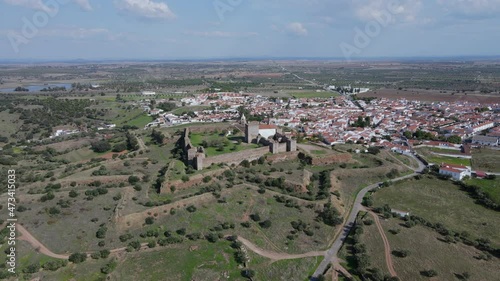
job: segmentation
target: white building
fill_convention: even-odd
[[[259,133],[262,137],[266,139],[272,136],[276,135],[277,131],[277,127],[273,125],[269,125],[261,124],[259,126]]]
[[[443,163],[440,167],[439,174],[443,175],[447,175],[451,176],[452,179],[457,180],[461,180],[466,176],[470,177],[471,175],[471,171],[470,167],[460,165],[456,165],[448,164]]]
[[[155,96],[156,94],[156,92],[150,91],[142,91],[141,95],[142,94],[144,96]]]

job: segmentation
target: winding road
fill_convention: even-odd
[[[364,210],[364,208],[361,203],[362,203],[363,199],[367,193],[379,187],[380,183],[377,183],[366,187],[359,192],[353,204],[353,206],[347,220],[343,223],[342,230],[336,239],[331,246],[327,251],[323,260],[315,271],[310,280],[315,280],[327,270],[330,263],[336,264],[340,263],[338,259],[337,254],[342,246],[348,235],[353,227],[358,214],[362,210]],[[422,172],[426,166],[412,154],[409,153],[404,155],[406,155],[416,159],[419,164],[418,168],[413,171],[415,172],[409,175],[390,180],[390,182],[395,182],[411,178]]]

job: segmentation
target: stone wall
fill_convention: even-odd
[[[269,161],[273,163],[286,161],[293,160],[297,159],[299,152],[297,151],[293,151],[291,152],[283,153],[275,155],[271,155],[267,157],[267,161]]]
[[[312,165],[318,166],[331,164],[334,163],[341,163],[350,162],[352,159],[352,155],[348,153],[343,153],[345,154],[339,154],[322,157],[315,158],[313,157],[312,161]]]

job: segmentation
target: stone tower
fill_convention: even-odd
[[[259,134],[259,123],[255,122],[252,122],[245,124],[245,142],[249,144],[252,143],[253,140],[256,139]]]

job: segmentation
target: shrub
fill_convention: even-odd
[[[154,224],[154,217],[148,217],[145,219],[145,223],[148,225]]]
[[[87,257],[88,256],[84,253],[74,253],[70,255],[68,260],[73,263],[77,264],[86,261]]]
[[[259,224],[261,227],[266,229],[271,227],[272,224],[270,220],[266,220],[259,223]]]

